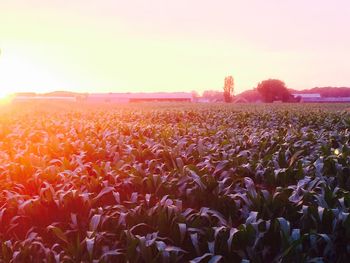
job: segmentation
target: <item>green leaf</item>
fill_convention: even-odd
[[[48,230],[53,232],[57,238],[58,238],[62,241],[67,244],[69,243],[68,239],[64,232],[58,227],[50,225],[50,226],[47,227]]]
[[[96,231],[100,223],[101,219],[101,215],[97,214],[96,214],[91,218],[90,223],[90,228],[88,228],[92,231]]]
[[[285,219],[281,217],[280,217],[276,219],[280,226],[280,228],[282,231],[285,237],[289,236],[290,232],[290,225],[289,221],[288,221]]]

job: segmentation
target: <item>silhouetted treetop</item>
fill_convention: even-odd
[[[269,79],[263,81],[259,83],[257,87],[257,91],[261,94],[262,97],[265,102],[281,101],[285,102],[290,101],[290,100],[292,96],[288,90],[284,82],[280,80],[276,79]]]

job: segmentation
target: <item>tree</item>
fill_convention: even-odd
[[[263,81],[259,83],[257,87],[257,91],[261,94],[264,101],[267,102],[272,102],[278,100],[285,102],[291,101],[293,97],[288,90],[284,82],[280,80],[276,79],[269,79]]]
[[[225,76],[224,87],[224,98],[225,102],[230,102],[232,101],[232,97],[234,89],[234,80],[232,76],[227,76],[226,78]]]

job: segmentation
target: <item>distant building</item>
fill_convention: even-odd
[[[93,103],[118,103],[141,102],[151,102],[155,101],[162,102],[190,102],[194,101],[193,94],[184,92],[177,92],[171,93],[162,92],[158,93],[102,93],[80,94],[65,94],[61,96],[56,95],[56,93],[39,95],[34,93],[29,94],[15,94],[13,102],[38,101],[69,101],[76,102],[74,101]]]
[[[292,94],[294,97],[295,98],[300,98],[300,102],[313,102],[317,101],[321,99],[321,95],[316,93],[304,93],[306,94],[300,93],[296,93]]]
[[[294,93],[292,94],[294,97],[309,98],[321,98],[321,95],[317,93]]]
[[[84,101],[92,103],[128,103],[129,101],[128,95],[127,97],[126,94],[108,93],[92,93],[87,95]]]
[[[196,102],[203,103],[210,103],[211,102],[210,99],[201,97],[199,98],[198,99],[197,97]]]
[[[330,103],[350,103],[350,97],[324,97],[319,100],[320,101],[316,101],[314,102]]]
[[[350,97],[323,97],[319,94],[317,93],[301,94],[303,93],[297,94],[299,93],[293,93],[295,94],[291,94],[295,97],[299,97],[301,98],[300,102],[309,103],[350,103]]]
[[[248,100],[242,97],[237,97],[233,99],[233,103],[248,103]]]
[[[17,95],[13,97],[12,102],[16,103],[17,102],[37,101],[65,101],[76,102],[77,100],[78,99],[74,96],[69,97],[67,96],[35,96],[31,95],[29,96]]]
[[[163,92],[159,93],[93,93],[87,95],[85,101],[88,102],[95,103],[99,102],[116,103],[140,102],[150,102],[154,101],[161,102],[193,102],[193,97],[192,93],[180,92],[169,93]]]

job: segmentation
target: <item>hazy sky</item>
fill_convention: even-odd
[[[75,0],[68,1],[43,0],[0,0],[0,88],[1,92],[67,90],[95,92],[154,91],[184,91],[214,89],[221,90],[225,75],[234,75],[236,92],[255,87],[258,82],[267,78],[281,78],[291,88],[299,89],[330,85],[339,86],[350,86],[350,2],[346,0],[175,0]]]

